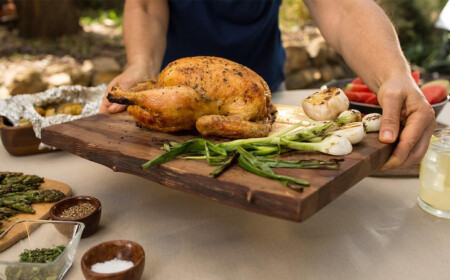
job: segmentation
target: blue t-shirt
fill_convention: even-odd
[[[285,59],[285,54],[278,25],[278,16],[281,0],[268,1],[260,0],[214,0],[210,1],[188,0],[169,0],[170,14],[166,53],[163,62],[163,68],[170,62],[182,57],[203,55],[223,57],[242,64],[252,69],[265,79],[272,91],[276,89],[284,79],[283,67]]]

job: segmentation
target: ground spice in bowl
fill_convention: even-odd
[[[96,209],[91,203],[87,202],[84,202],[70,207],[61,212],[61,213],[58,217],[65,219],[77,219],[85,217],[93,213]]]
[[[99,273],[113,273],[122,271],[131,268],[135,264],[131,261],[122,260],[117,258],[112,259],[112,260],[100,263],[95,264],[91,266],[92,271]]]

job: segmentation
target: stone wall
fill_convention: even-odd
[[[124,49],[113,53],[106,52],[97,54],[93,58],[82,59],[67,55],[62,57],[55,55],[22,56],[18,58],[11,57],[2,59],[0,65],[0,99],[11,95],[40,92],[56,86],[79,84],[85,86],[95,86],[102,83],[108,83],[121,72],[124,66],[124,61],[116,58],[125,57]],[[286,89],[316,88],[333,79],[339,79],[355,76],[341,58],[325,41],[316,27],[307,27],[295,33],[283,34],[283,41],[287,57],[284,69],[286,76]]]
[[[345,63],[340,55],[324,41],[323,37],[318,37],[307,43],[285,46],[286,52],[286,63],[284,69],[286,76],[286,89],[296,89],[320,87],[322,84],[335,79],[340,79],[353,76],[354,74]]]
[[[81,63],[77,62],[74,58],[69,56],[59,57],[49,55],[41,59],[36,59],[13,61],[5,61],[0,66],[0,98],[5,98],[11,95],[40,92],[50,88],[66,85],[73,85],[94,86],[111,81],[116,76],[121,73],[122,67],[114,58],[108,57],[99,57],[85,60]]]

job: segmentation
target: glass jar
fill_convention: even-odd
[[[419,181],[420,181],[418,202],[421,208],[434,215],[441,217],[450,218],[450,129],[443,129],[441,130],[436,130],[431,139],[429,148],[420,165]]]

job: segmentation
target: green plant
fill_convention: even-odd
[[[388,0],[376,0],[392,21],[396,29],[404,52],[409,62],[426,68],[435,62],[439,55],[439,51],[445,43],[445,37],[442,30],[435,29],[434,24],[447,1],[448,0],[398,0],[394,1]],[[294,0],[284,0],[280,9],[280,29],[286,33],[294,32],[301,29],[303,25],[311,23],[311,19],[308,11],[303,2]]]
[[[123,21],[123,15],[122,11],[118,10],[108,10],[98,9],[96,10],[90,9],[86,10],[83,10],[82,14],[80,18],[80,23],[83,25],[89,25],[95,23],[104,23],[108,21],[116,26],[121,26]]]
[[[406,57],[413,64],[426,67],[432,63],[436,58],[443,43],[443,35],[441,30],[435,28],[434,25],[447,0],[399,0],[395,1],[381,0],[376,0],[385,11],[391,19],[397,31],[399,39]]]

